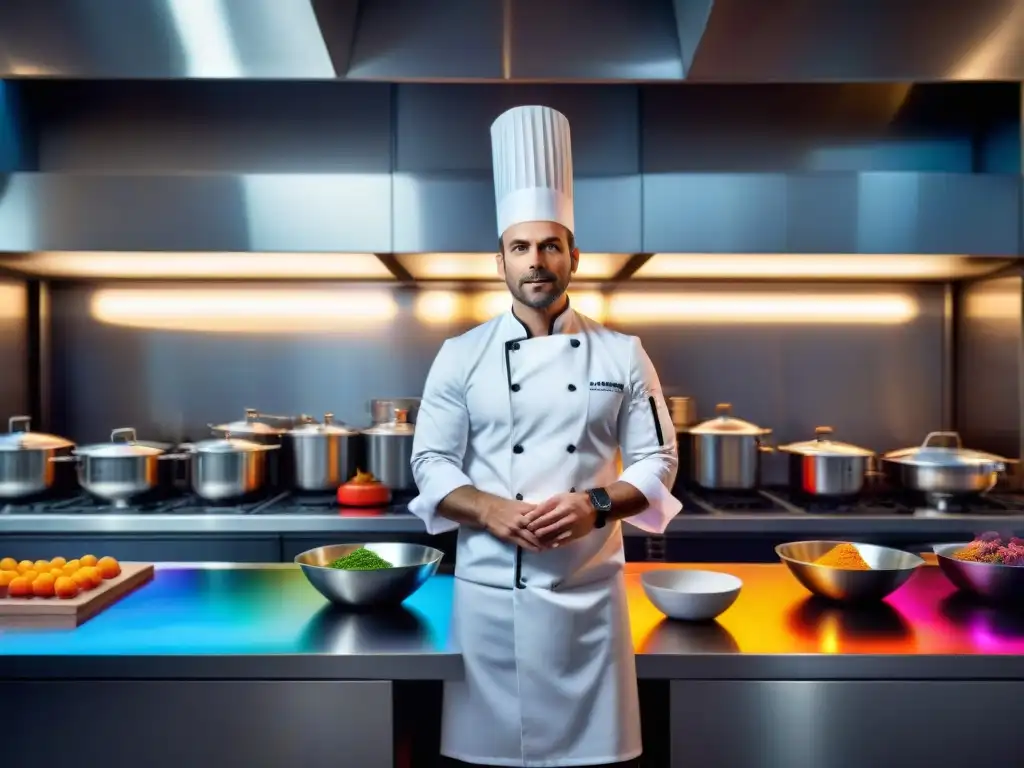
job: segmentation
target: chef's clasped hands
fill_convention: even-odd
[[[595,511],[587,494],[576,492],[558,494],[538,504],[509,500],[492,508],[485,519],[485,526],[491,534],[504,541],[534,552],[556,548],[568,542],[586,535],[595,527]]]

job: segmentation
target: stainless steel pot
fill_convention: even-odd
[[[180,446],[181,450],[191,457],[191,485],[194,492],[202,498],[211,501],[220,501],[240,498],[262,490],[267,483],[267,454],[281,447],[277,445],[268,445],[231,437],[230,433],[225,433],[225,437]]]
[[[395,409],[392,421],[374,426],[364,431],[367,456],[367,469],[384,485],[393,491],[402,492],[416,490],[411,468],[411,462],[414,434],[414,425],[408,423],[408,412],[404,409]]]
[[[761,453],[773,451],[763,443],[763,438],[771,433],[770,429],[763,428],[731,416],[731,404],[722,403],[716,406],[717,417],[689,429],[692,440],[694,481],[703,488],[713,490],[747,490],[757,488],[760,479]]]
[[[30,432],[31,422],[30,416],[14,416],[9,419],[9,433],[0,436],[0,498],[10,499],[27,497],[50,489],[54,484],[56,476],[56,466],[51,459],[66,452],[74,446],[73,442],[59,436]]]
[[[293,484],[297,489],[305,491],[333,491],[354,476],[361,465],[363,436],[359,431],[334,422],[332,413],[326,413],[322,424],[318,424],[311,417],[303,416],[300,420],[302,424],[286,432],[286,441],[290,444],[291,450]]]
[[[882,456],[885,474],[890,481],[908,489],[940,497],[984,493],[994,487],[1000,473],[1005,472],[1008,459],[982,452],[963,448],[960,436],[955,432],[932,432],[926,436],[921,446],[890,452]]]
[[[421,401],[420,397],[399,397],[397,398],[383,398],[371,400],[369,406],[372,426],[394,422],[396,410],[404,410],[407,414],[407,422],[415,425]]]
[[[678,469],[672,491],[676,496],[684,492],[691,483],[693,478],[693,438],[689,430],[698,422],[695,398],[682,396],[669,397],[668,402],[676,436],[678,460]]]
[[[815,428],[815,439],[781,446],[777,450],[789,453],[789,482],[792,490],[811,496],[846,496],[860,493],[872,468],[873,451],[853,445],[832,440],[833,428],[825,426]]]
[[[127,507],[132,499],[156,488],[159,482],[159,461],[181,459],[183,455],[167,453],[170,446],[156,443],[137,441],[135,429],[131,428],[119,428],[111,433],[110,442],[74,448],[74,455],[50,458],[51,462],[71,461],[77,463],[78,480],[81,487],[89,493],[112,503],[117,508]]]

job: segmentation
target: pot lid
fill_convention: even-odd
[[[1008,459],[992,454],[963,448],[959,434],[955,432],[934,432],[927,435],[921,446],[897,450],[884,455],[884,459],[910,465],[940,467],[975,467],[997,465],[1005,465]]]
[[[751,423],[731,416],[731,404],[721,403],[716,406],[717,416],[694,427],[689,430],[691,434],[701,434],[744,435],[759,436],[769,434],[771,430],[757,426]]]
[[[300,424],[287,432],[291,435],[296,437],[325,435],[333,435],[350,436],[359,434],[359,431],[340,423],[334,423],[334,414],[329,412],[324,415],[323,423],[317,423],[311,416],[303,415],[300,419]]]
[[[166,452],[166,448],[153,443],[137,441],[134,428],[121,428],[112,431],[110,442],[77,447],[74,452],[78,455],[93,457],[124,457],[157,456]]]
[[[824,426],[815,428],[815,438],[811,440],[780,446],[778,450],[807,456],[842,457],[871,457],[875,455],[873,451],[851,444],[833,440],[829,437],[833,432],[833,428]]]
[[[267,436],[280,436],[285,430],[260,421],[261,414],[254,409],[245,409],[245,420],[217,425],[207,425],[213,430],[220,432],[240,434]]]
[[[395,420],[378,424],[364,431],[364,434],[371,435],[414,435],[415,429],[413,424],[408,423],[408,409],[395,409]]]
[[[9,433],[0,436],[0,451],[38,450],[59,449],[74,446],[73,442],[62,437],[45,433],[30,432],[31,420],[30,416],[14,416],[9,419]]]
[[[180,447],[184,450],[194,451],[200,453],[215,453],[219,454],[230,453],[247,453],[267,450],[278,447],[265,445],[241,438],[234,438],[226,432],[224,437],[207,439],[196,443],[184,444]]]

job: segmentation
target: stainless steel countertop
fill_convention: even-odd
[[[341,514],[209,514],[205,515],[85,513],[75,514],[0,514],[0,534],[22,534],[197,535],[295,535],[325,533],[425,533],[422,521],[406,512],[398,510],[383,515],[365,516]],[[685,510],[670,523],[666,535],[699,535],[734,536],[782,534],[789,535],[815,534],[833,536],[876,535],[925,536],[933,535],[970,537],[983,530],[1024,529],[1024,516],[990,515],[944,515],[940,516],[759,513],[723,513],[719,515],[688,514]],[[627,523],[623,527],[626,536],[648,535]]]
[[[381,614],[339,613],[330,609],[293,565],[159,564],[156,579],[73,631],[0,631],[0,679],[456,679],[463,673],[461,656],[450,641],[453,577],[439,574],[408,600],[401,611]],[[979,678],[1024,681],[1024,624],[962,599],[934,566],[925,567],[883,604],[869,609],[839,609],[810,597],[782,565],[716,564],[698,566],[626,564],[626,584],[638,676],[649,679],[806,680],[943,680]],[[639,581],[644,570],[696,566],[734,573],[745,582],[739,600],[715,622],[695,625],[666,620],[646,599]]]

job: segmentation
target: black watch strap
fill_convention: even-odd
[[[587,491],[589,499],[595,510],[595,528],[602,528],[605,526],[612,507],[610,496],[604,488],[595,488]]]

